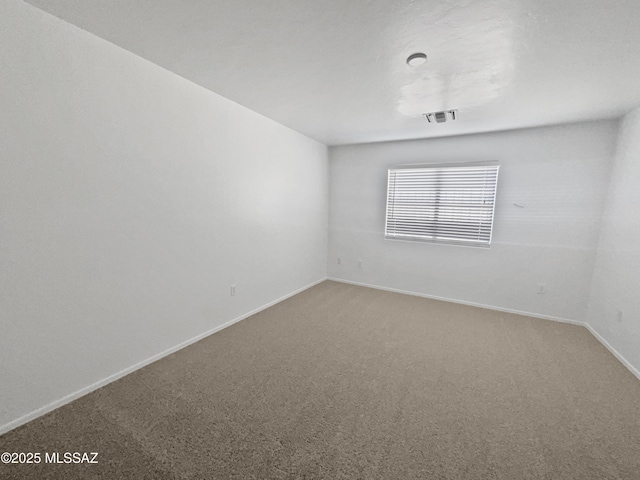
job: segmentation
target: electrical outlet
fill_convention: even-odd
[[[547,285],[544,283],[540,283],[539,285],[538,283],[538,288],[537,293],[540,294],[546,294],[547,292]]]
[[[362,260],[358,260],[358,268],[361,269],[363,268],[363,262]]]
[[[337,263],[339,266],[342,262],[342,261],[341,257],[337,257]]]
[[[620,310],[616,310],[616,319],[618,322],[622,322],[623,314],[624,313]]]
[[[236,294],[236,285],[234,284],[230,286],[230,294],[231,296],[235,296]]]

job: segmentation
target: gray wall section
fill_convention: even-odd
[[[328,178],[327,147],[196,85],[126,51],[18,0],[0,1],[0,166],[0,427],[198,335],[326,277]],[[237,296],[230,297],[229,285],[237,284]]]

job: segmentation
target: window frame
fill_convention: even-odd
[[[389,167],[387,173],[387,184],[384,233],[386,239],[391,240],[443,244],[459,246],[469,246],[479,248],[490,248],[493,237],[493,231],[495,216],[495,210],[500,163],[496,161],[486,161],[484,162],[460,162],[425,164],[401,165]],[[470,206],[469,202],[452,203],[449,199],[448,203],[441,202],[443,192],[440,188],[434,191],[429,192],[437,200],[432,202],[431,208],[432,212],[431,227],[423,227],[421,233],[419,227],[412,233],[399,233],[397,221],[390,230],[390,215],[395,207],[390,207],[393,172],[394,205],[396,201],[395,190],[397,183],[397,170],[432,170],[435,172],[424,176],[429,178],[425,183],[432,183],[438,174],[437,170],[441,170],[441,174],[448,171],[452,173],[449,177],[449,193],[444,189],[444,195],[453,196],[456,178],[464,174],[463,169],[476,171],[477,167],[486,171],[475,174],[479,180],[483,174],[486,182],[487,174],[491,177],[495,175],[495,182],[489,182],[489,190],[485,190],[487,183],[483,188],[475,187],[475,196],[482,190],[482,202],[492,201],[490,208],[483,209],[481,204]],[[464,219],[464,211],[460,215],[462,209],[466,209],[466,215],[478,223],[478,238],[474,239],[459,225],[457,229],[451,224],[444,224],[439,228],[454,232],[447,236],[438,237],[435,231],[430,236],[421,234],[430,228],[434,231],[438,229],[437,214],[443,207],[448,209],[450,218],[459,215]],[[485,229],[488,222],[488,234],[481,235],[483,224]],[[470,208],[478,209],[479,213],[473,214],[468,212]],[[406,226],[411,221],[405,221],[404,228],[406,232]],[[490,220],[487,222],[482,220],[483,216]],[[456,173],[451,172],[456,169],[461,169]],[[400,231],[404,227],[400,222]],[[463,187],[457,186],[458,191]],[[424,189],[428,191],[428,184]],[[459,235],[456,239],[456,230]]]

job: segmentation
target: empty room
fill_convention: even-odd
[[[640,3],[635,0],[325,0],[0,0],[0,479],[640,479]]]

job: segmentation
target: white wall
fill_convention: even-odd
[[[485,134],[422,140],[334,147],[330,149],[329,277],[339,279],[568,320],[584,321],[598,237],[599,224],[614,151],[616,122],[597,122]],[[384,239],[386,192],[386,174],[388,166],[411,163],[475,161],[498,160],[501,164],[492,245],[490,249],[388,240]],[[540,282],[547,285],[548,293],[541,295],[536,291]],[[362,259],[363,269],[356,263]]]
[[[321,279],[326,277],[328,174],[326,147],[206,90],[105,41],[17,0],[0,1],[0,368],[0,432],[41,407]],[[237,297],[229,297],[229,284],[237,283]]]
[[[636,109],[625,117],[621,124],[612,176],[605,206],[589,304],[587,321],[591,328],[613,348],[640,377],[640,109]]]

